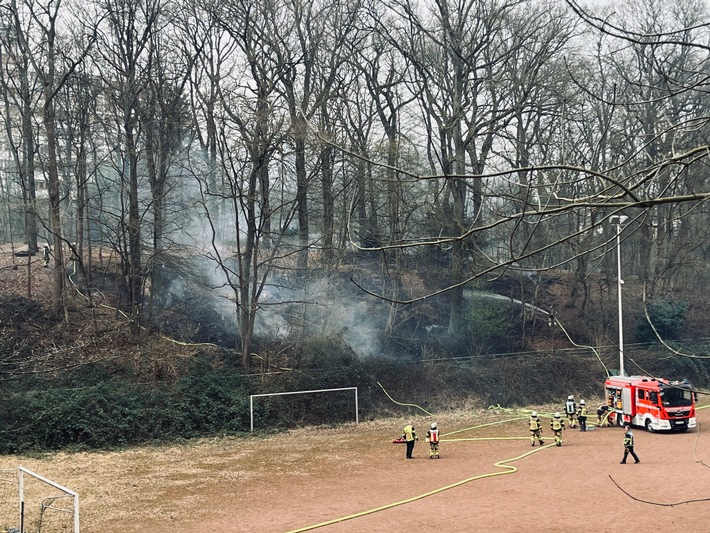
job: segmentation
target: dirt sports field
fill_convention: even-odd
[[[431,417],[413,417],[420,436],[412,460],[406,460],[404,445],[391,443],[408,419],[403,418],[349,425],[337,428],[296,430],[267,438],[225,438],[199,441],[170,447],[152,447],[105,453],[54,454],[46,457],[0,456],[0,470],[23,466],[80,493],[82,533],[205,533],[318,531],[322,532],[425,531],[433,527],[440,532],[710,532],[710,428],[710,409],[698,410],[699,429],[679,434],[650,434],[640,428],[634,429],[640,464],[621,465],[623,429],[602,427],[585,433],[567,429],[563,446],[531,447],[526,422],[519,412],[457,412],[436,417],[443,434],[440,460],[430,460],[424,439]],[[18,526],[16,486],[6,482],[1,485],[0,527]],[[544,418],[545,436],[551,444],[549,422]],[[27,502],[28,516],[39,503]],[[34,531],[29,517],[25,531]]]

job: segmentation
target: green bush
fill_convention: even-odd
[[[4,439],[1,445],[6,452],[30,449],[59,449],[69,446],[81,448],[107,448],[139,443],[150,439],[172,435],[166,429],[165,421],[170,420],[169,411],[171,399],[158,388],[142,388],[135,384],[103,382],[96,385],[72,389],[56,386],[13,395],[5,400],[16,414],[14,428],[9,439]],[[155,417],[156,406],[161,416]],[[9,411],[3,409],[3,419]]]
[[[636,338],[638,342],[650,342],[659,340],[658,339],[653,329],[654,327],[661,339],[665,340],[678,339],[682,328],[683,322],[689,307],[688,302],[682,301],[654,300],[648,303],[647,308],[648,316],[648,320],[645,313],[642,313],[638,316],[636,324]],[[649,319],[653,326],[649,323]]]
[[[498,353],[511,351],[512,344],[511,339],[515,338],[511,324],[511,315],[506,302],[499,304],[484,303],[481,299],[477,298],[467,306],[465,313],[465,335],[468,348],[467,355],[472,355]]]
[[[178,381],[175,388],[176,409],[183,424],[183,428],[180,432],[182,437],[189,437],[222,432],[232,432],[246,429],[248,422],[248,414],[246,398],[249,394],[244,382],[246,378],[235,371],[214,365],[209,361],[198,359],[191,366],[187,375]]]
[[[67,447],[82,448],[109,448],[137,444],[153,440],[170,440],[246,430],[248,426],[248,392],[243,389],[246,376],[198,359],[186,372],[184,377],[172,384],[155,383],[143,384],[125,378],[131,373],[124,373],[120,381],[111,380],[110,375],[95,368],[87,368],[87,381],[94,382],[81,384],[81,375],[69,373],[48,381],[26,380],[23,387],[16,384],[4,388],[1,394],[0,421],[5,430],[0,433],[0,453],[13,453],[25,450],[54,450]]]

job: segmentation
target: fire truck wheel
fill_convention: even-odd
[[[651,420],[646,420],[645,426],[646,430],[650,433],[653,433],[654,431]]]

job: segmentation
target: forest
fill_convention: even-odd
[[[102,398],[121,380],[132,385],[131,402],[148,383],[176,386],[185,375],[214,387],[230,370],[238,381],[219,391],[287,389],[304,380],[322,386],[345,386],[375,371],[361,366],[436,360],[471,361],[496,354],[546,353],[552,359],[568,348],[594,354],[611,369],[623,342],[649,344],[685,360],[674,364],[705,379],[701,340],[710,337],[704,291],[710,276],[708,253],[710,33],[707,6],[702,0],[628,0],[612,3],[565,0],[246,0],[8,0],[0,5],[0,238],[3,247],[0,381],[17,402],[53,403],[19,391],[47,392],[49,378],[60,380],[62,391],[107,383]],[[50,446],[83,440],[74,430],[41,443]],[[325,369],[317,378],[290,373],[302,368]],[[173,405],[186,395],[172,391],[159,405]],[[179,424],[207,427],[206,415]]]

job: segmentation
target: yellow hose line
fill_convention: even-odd
[[[415,404],[403,403],[397,401],[393,399],[390,395],[385,389],[380,382],[376,382],[382,389],[389,399],[396,404],[402,406],[410,406],[419,409],[425,413],[430,416],[435,416],[431,413],[430,413],[421,407]]]
[[[517,468],[505,464],[519,460],[543,449],[554,445],[553,443],[527,452],[516,457],[496,462],[494,466],[507,469],[503,471],[487,473],[471,477],[457,482],[407,499],[382,506],[369,510],[309,526],[287,532],[288,533],[299,533],[331,525],[348,520],[364,516],[423,499],[428,497],[479,479],[497,476],[516,472]]]
[[[442,434],[442,436],[448,436],[476,429],[488,426],[492,426],[509,422],[527,419],[527,417],[519,417],[517,418],[507,419],[505,420],[488,423],[470,427],[447,433]]]
[[[610,374],[609,370],[603,362],[597,350],[593,347],[589,345],[585,345],[577,344],[572,338],[567,331],[559,321],[559,320],[555,319],[556,324],[558,325],[565,335],[570,342],[575,346],[581,348],[586,348],[590,349],[594,353],[602,367],[603,367],[605,372],[608,377]]]
[[[508,440],[529,440],[531,436],[519,436],[517,437],[485,437],[463,438],[449,439],[443,438],[439,440],[442,442],[454,442],[477,441],[485,441]]]

